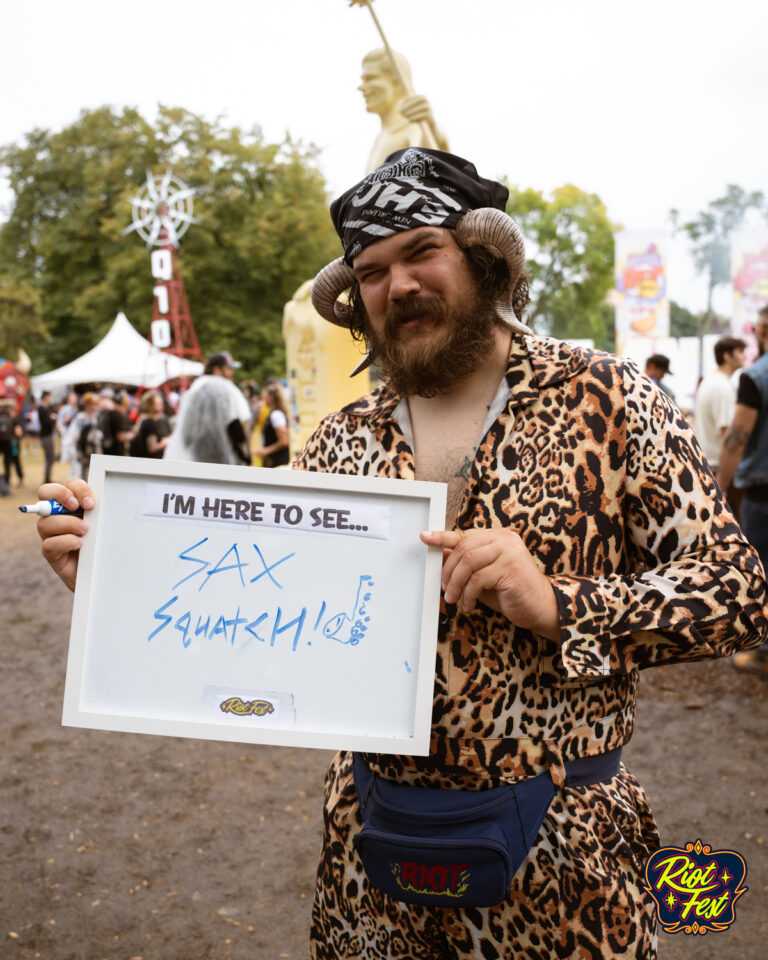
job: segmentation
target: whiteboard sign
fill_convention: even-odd
[[[445,486],[434,483],[116,457],[93,456],[88,479],[97,497],[81,552],[73,614],[63,716],[65,725],[199,738],[420,755],[429,753],[442,551],[421,544],[419,532],[444,527]]]

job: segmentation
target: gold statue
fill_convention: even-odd
[[[291,425],[291,450],[299,451],[323,417],[353,401],[371,388],[368,370],[352,380],[348,372],[362,361],[363,355],[360,344],[352,339],[346,327],[333,325],[322,318],[314,309],[310,301],[312,280],[303,283],[284,307],[282,332],[286,347],[287,379],[291,397],[296,406],[297,414]]]
[[[380,116],[382,125],[368,160],[366,173],[379,167],[390,153],[411,146],[422,146],[449,150],[448,141],[442,131],[436,126],[430,104],[426,97],[413,94],[410,67],[405,57],[388,47],[375,50],[364,56],[362,67],[362,79],[359,88],[363,94],[367,110]]]
[[[362,80],[360,87],[365,99],[367,110],[381,116],[382,128],[375,142],[367,164],[366,173],[370,173],[381,165],[390,153],[411,146],[419,146],[449,150],[448,140],[435,123],[430,104],[426,97],[414,95],[409,64],[404,56],[392,50],[370,0],[349,0],[350,6],[367,7],[383,44],[383,48],[372,51],[364,58]]]
[[[349,370],[359,366],[364,359],[359,343],[353,340],[345,327],[330,324],[315,311],[310,300],[311,281],[305,281],[284,308],[282,333],[286,344],[287,379],[297,414],[292,427],[291,448],[299,450],[322,417],[352,401],[370,389],[370,374],[366,368],[356,379],[350,379]],[[406,58],[391,49],[371,5],[371,0],[350,0],[350,5],[368,7],[385,47],[373,51],[364,58],[360,89],[364,95],[367,111],[380,115],[381,127],[368,161],[366,173],[378,168],[390,153],[413,145],[449,150],[447,137],[436,127],[429,102],[425,97],[413,94],[410,68]]]

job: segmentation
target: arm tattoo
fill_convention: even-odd
[[[731,428],[726,435],[724,439],[724,448],[729,452],[735,452],[743,449],[746,445],[751,432],[741,429],[735,428]]]

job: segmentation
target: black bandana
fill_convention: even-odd
[[[508,191],[502,184],[480,177],[472,163],[447,152],[425,148],[412,147],[389,154],[384,164],[334,201],[330,209],[335,228],[343,243],[345,260],[351,265],[354,258],[368,245],[396,233],[426,226],[454,229],[459,221],[468,211],[483,207],[505,210]]]

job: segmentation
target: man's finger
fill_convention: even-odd
[[[429,546],[436,546],[445,549],[452,549],[459,543],[462,538],[462,531],[425,531],[420,534],[420,539]]]
[[[497,561],[500,555],[500,550],[498,545],[494,543],[485,543],[475,545],[462,551],[454,551],[444,563],[442,578],[446,602],[454,603],[464,591],[472,576]]]
[[[37,489],[37,495],[39,500],[53,500],[59,503],[67,509],[78,509],[81,505],[72,490],[60,483],[44,483]]]
[[[84,480],[72,477],[66,484],[56,483],[47,483],[40,486],[37,491],[38,499],[43,500],[53,500],[61,504],[67,509],[77,509],[81,507],[87,510],[91,509],[96,505],[92,489]]]
[[[503,565],[497,557],[495,561],[475,570],[468,578],[462,593],[462,605],[467,609],[472,609],[476,601],[484,594],[490,592],[497,593],[500,582],[504,576],[505,572]]]
[[[89,528],[88,522],[76,515],[57,515],[48,517],[40,517],[37,522],[37,531],[41,539],[55,538],[64,535],[72,534],[79,537],[86,533]]]
[[[42,553],[47,562],[56,569],[60,561],[71,553],[80,549],[82,545],[82,539],[78,536],[74,534],[65,534],[46,538],[42,544]]]

